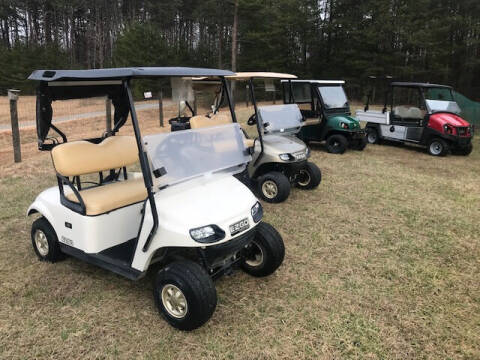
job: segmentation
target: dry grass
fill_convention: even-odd
[[[0,359],[39,358],[252,359],[316,359],[351,358],[355,359],[480,358],[480,294],[479,279],[480,189],[478,178],[480,167],[480,142],[476,139],[474,152],[468,157],[433,158],[423,151],[405,146],[369,146],[362,152],[351,151],[341,156],[328,154],[319,146],[312,149],[312,160],[322,168],[324,179],[319,188],[313,191],[294,190],[286,203],[277,205],[265,204],[265,220],[271,222],[283,235],[286,245],[286,260],[276,274],[266,279],[255,279],[240,272],[216,282],[219,301],[214,317],[203,327],[191,333],[178,332],[167,325],[158,315],[152,299],[150,278],[133,282],[71,258],[56,264],[45,264],[37,261],[30,244],[29,229],[24,213],[29,204],[42,189],[56,182],[47,153],[37,154],[33,149],[21,165],[2,164],[0,183],[0,248]]]

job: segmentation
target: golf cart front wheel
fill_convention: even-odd
[[[212,280],[201,266],[191,261],[183,260],[173,262],[168,265],[157,273],[154,286],[154,298],[157,308],[170,325],[178,329],[188,331],[193,330],[201,326],[210,319],[216,307],[217,301],[217,297],[215,287]]]
[[[365,136],[358,139],[355,139],[352,145],[353,149],[360,151],[363,151],[365,148],[367,144],[367,137]]]
[[[428,143],[427,149],[430,155],[435,156],[446,156],[449,150],[449,146],[448,146],[447,142],[440,138],[432,138]]]
[[[326,140],[326,144],[327,150],[329,153],[338,154],[343,154],[346,150],[348,145],[348,141],[346,137],[342,135],[338,134],[336,134],[329,136]]]
[[[279,172],[270,172],[264,175],[263,175],[258,178],[258,191],[262,199],[268,202],[274,203],[278,203],[283,201],[287,199],[290,193],[290,183],[287,177],[283,174]]]
[[[282,264],[285,253],[285,249],[283,240],[281,236],[272,225],[261,221],[257,226],[254,240],[247,246],[245,257],[241,264],[242,269],[249,274],[256,277],[263,277],[272,274]]]
[[[56,262],[63,259],[65,256],[61,251],[59,245],[57,236],[53,228],[46,218],[40,217],[33,222],[31,230],[31,234],[32,244],[35,252],[37,256],[41,261]]]
[[[296,187],[303,189],[313,189],[317,187],[320,183],[322,178],[321,171],[316,164],[311,162],[307,162],[304,168],[300,170],[297,176]]]

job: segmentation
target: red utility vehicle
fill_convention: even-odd
[[[425,83],[401,82],[392,82],[385,94],[385,102],[382,111],[369,110],[370,95],[364,110],[357,110],[356,115],[358,120],[366,122],[367,141],[372,144],[385,140],[417,144],[426,147],[429,153],[434,156],[444,156],[450,152],[462,155],[469,155],[472,150],[473,127],[459,115],[461,110],[455,100],[450,86]]]

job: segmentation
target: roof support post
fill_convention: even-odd
[[[130,112],[135,136],[139,153],[139,158],[144,181],[148,196],[154,223],[145,243],[142,249],[143,253],[147,251],[152,239],[158,228],[158,214],[152,189],[153,187],[153,183],[146,153],[143,149],[143,147],[140,130],[136,113],[132,94],[129,86],[128,81],[124,81],[124,87],[128,97]]]
[[[235,112],[231,99],[229,90],[228,85],[225,78],[222,75],[221,79],[223,87],[225,91],[226,96],[231,114],[232,118],[232,122],[236,123],[237,121]]]
[[[264,149],[263,139],[262,135],[262,131],[261,126],[264,124],[260,124],[260,120],[258,112],[257,104],[254,92],[254,89],[253,78],[249,78],[249,86],[252,103],[254,107],[254,111],[256,120],[256,125],[259,137],[261,148],[259,155],[255,161],[255,165],[257,164],[263,155]]]

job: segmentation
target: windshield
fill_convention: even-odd
[[[319,86],[318,88],[326,109],[343,108],[348,107],[348,101],[346,95],[342,86]]]
[[[455,101],[451,101],[431,100],[426,100],[426,104],[428,109],[430,113],[437,112],[444,112],[442,111],[450,112],[458,114],[462,111],[461,110],[458,105]]]
[[[447,88],[426,88],[424,89],[425,99],[428,100],[451,101],[455,101],[452,94],[451,89]]]
[[[263,106],[258,108],[258,113],[266,133],[274,132],[287,133],[298,132],[300,128],[302,119],[303,119],[301,113],[297,104],[288,104],[284,105],[279,105]]]
[[[448,111],[446,112],[460,113],[461,111],[453,96],[451,89],[447,88],[428,88],[424,89],[424,93],[428,110],[431,112]]]
[[[150,135],[143,138],[145,148],[151,162],[155,186],[161,187],[178,183],[199,176],[226,170],[235,173],[241,172],[250,158],[245,151],[242,132],[238,123],[234,123],[218,126]],[[154,173],[160,174],[165,173],[161,177],[156,177]]]

